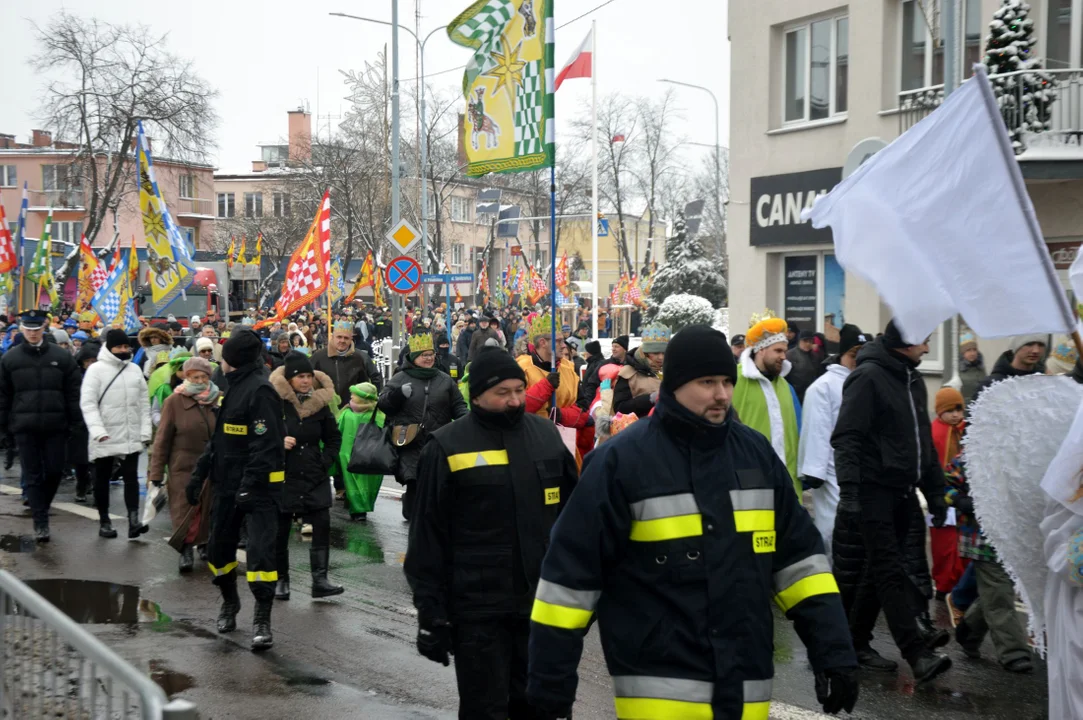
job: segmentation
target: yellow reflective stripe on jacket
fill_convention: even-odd
[[[774,530],[774,510],[745,510],[734,512],[735,527],[737,532],[761,532]]]
[[[278,571],[247,571],[247,582],[278,582]]]
[[[827,560],[825,554],[815,554],[798,561],[774,574],[773,582],[776,590],[776,602],[785,613],[809,597],[825,594],[839,594],[838,587]]]
[[[269,473],[269,482],[272,483],[284,482],[285,476],[283,471],[278,471]]]
[[[217,568],[212,564],[208,562],[208,567],[214,576],[222,576],[227,574],[237,568],[238,562],[234,561],[221,568]]]
[[[762,532],[774,530],[774,491],[770,489],[749,489],[745,490],[730,490],[729,494],[734,510],[735,527],[737,532]]]
[[[742,710],[741,720],[769,720],[770,704],[772,694],[773,680],[747,680],[743,682],[743,698],[744,704]]]
[[[448,460],[450,471],[455,472],[478,467],[504,465],[509,465],[506,449],[485,451],[462,453],[449,456]]]
[[[683,493],[646,499],[630,504],[633,520],[630,533],[630,540],[640,542],[653,542],[702,535],[702,518],[694,495],[690,493]]]
[[[587,590],[577,590],[542,579],[539,582],[531,615],[532,620],[541,624],[566,629],[580,629],[588,627],[594,609],[601,595],[601,591]]]
[[[677,718],[684,720],[713,720],[714,714],[711,705],[713,694],[713,683],[688,679],[644,676],[613,676],[616,716],[622,720],[671,720]]]

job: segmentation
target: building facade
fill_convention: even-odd
[[[830,229],[817,230],[800,220],[800,211],[840,181],[847,156],[862,141],[876,137],[889,143],[940,103],[944,63],[939,0],[864,0],[847,4],[832,0],[734,0],[728,7],[732,58],[729,232],[730,322],[736,333],[753,313],[769,308],[804,329],[823,331],[829,342],[837,340],[837,328],[848,321],[871,333],[881,331],[892,314],[869,285],[843,270],[835,260]],[[1083,0],[1030,0],[1038,53],[1057,80],[1060,94],[1051,108],[1051,130],[1028,137],[1028,148],[1017,157],[1048,246],[1064,283],[1083,236]],[[982,60],[989,24],[1001,0],[957,0],[960,81],[971,74],[972,63]],[[933,389],[951,376],[946,326],[934,333],[922,370]],[[981,341],[988,370],[1007,341]]]

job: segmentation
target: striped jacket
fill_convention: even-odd
[[[815,671],[857,666],[838,592],[817,531],[794,493],[788,472],[764,436],[736,422],[712,425],[688,412],[663,390],[652,418],[636,423],[590,455],[578,487],[555,524],[534,602],[529,653],[528,696],[548,707],[568,707],[574,700],[584,635],[595,618],[614,688],[617,717],[640,720],[768,719],[773,674],[773,601],[797,627]]]

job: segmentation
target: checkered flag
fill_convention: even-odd
[[[499,49],[501,39],[507,26],[515,15],[516,11],[511,0],[489,0],[483,7],[473,13],[471,17],[460,24],[456,21],[451,22],[454,27],[452,41],[475,48],[475,53],[468,64],[464,80],[464,92],[472,85],[477,76],[486,73],[496,64],[491,55],[492,51]]]
[[[543,80],[540,74],[541,61],[531,61],[526,64],[523,70],[522,83],[516,90],[516,102],[513,114],[514,124],[515,156],[522,156],[540,153],[542,149],[541,127],[543,116],[543,101],[544,89]]]

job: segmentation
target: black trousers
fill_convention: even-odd
[[[536,716],[526,701],[527,657],[530,623],[527,617],[506,616],[508,617],[469,621],[459,621],[454,624],[453,648],[455,669],[460,703],[458,716],[460,720],[533,720]]]
[[[308,513],[283,513],[279,515],[276,537],[275,548],[276,566],[278,570],[279,578],[289,580],[289,539],[293,525],[292,521],[295,515],[299,515],[305,523],[310,523],[313,527],[311,550],[315,550],[329,547],[330,521],[330,512],[328,507]]]
[[[102,523],[109,521],[109,484],[114,472],[115,463],[119,460],[120,465],[119,471],[124,483],[124,498],[126,510],[130,512],[139,510],[138,460],[140,453],[136,452],[124,456],[99,458],[94,461],[95,476],[94,481],[94,500]]]
[[[882,607],[894,640],[904,658],[913,662],[923,651],[923,643],[915,619],[926,600],[904,568],[906,536],[919,503],[913,490],[863,484],[859,490],[862,535],[866,549],[866,566],[850,615],[851,631],[855,647],[860,649],[869,645],[878,614]]]
[[[278,508],[273,498],[265,496],[257,496],[244,506],[237,506],[233,493],[222,492],[213,487],[210,532],[207,545],[208,565],[216,585],[235,584],[237,574],[237,545],[242,525],[247,523],[248,539],[246,548],[247,564],[247,578],[251,592],[257,601],[273,601],[275,583],[279,580],[275,562],[275,540],[279,516]]]
[[[49,509],[55,496],[64,471],[66,437],[62,434],[17,434],[15,437],[26,485],[26,492],[35,525],[48,524]]]

